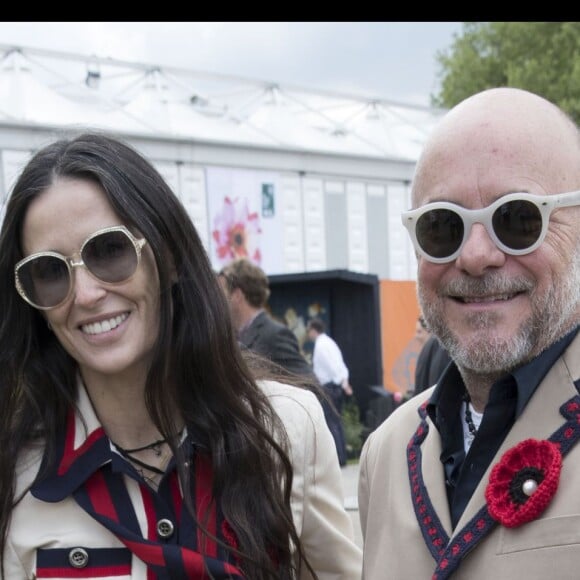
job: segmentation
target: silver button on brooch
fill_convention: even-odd
[[[83,568],[87,566],[89,560],[89,556],[86,550],[82,548],[78,547],[73,549],[69,552],[68,559],[71,566],[78,569]]]
[[[171,537],[174,532],[174,525],[169,519],[165,519],[165,518],[158,521],[157,526],[157,532],[159,537],[163,539],[167,539],[167,538]]]

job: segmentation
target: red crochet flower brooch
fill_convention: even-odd
[[[485,494],[489,512],[492,518],[508,528],[517,527],[538,517],[546,508],[557,490],[562,463],[562,457],[558,445],[547,440],[526,439],[506,452],[492,470]]]

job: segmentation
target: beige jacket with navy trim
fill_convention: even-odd
[[[291,504],[296,525],[308,557],[321,580],[361,580],[361,552],[354,542],[352,522],[343,505],[342,480],[332,437],[327,427],[320,404],[312,393],[273,382],[265,382],[262,386],[285,425],[291,442],[294,479]],[[146,566],[136,557],[128,552],[116,536],[87,514],[70,496],[56,503],[41,501],[28,492],[14,510],[8,533],[5,555],[5,580],[31,580],[38,577],[37,558],[39,550],[48,561],[52,553],[65,554],[67,564],[58,572],[51,570],[52,579],[99,577],[108,580],[147,580]],[[18,491],[25,489],[34,479],[40,464],[42,449],[25,451],[20,457],[17,481]],[[151,536],[149,527],[159,522],[147,522],[139,487],[133,479],[125,477],[127,488],[143,534]],[[79,407],[91,434],[99,425],[85,390],[81,385],[79,389]],[[104,554],[110,561],[110,575],[91,576],[93,554]],[[77,417],[78,434],[74,444],[77,449],[84,443],[86,436]],[[300,580],[307,580],[310,576],[305,573]]]
[[[418,408],[431,396],[432,388],[398,408],[366,441],[361,457],[359,487],[359,510],[364,540],[363,580],[430,580],[435,570],[435,561],[420,530],[411,494],[406,447],[419,426]],[[546,580],[577,580],[580,576],[580,441],[563,458],[559,487],[547,509],[536,519],[517,528],[507,528],[497,524],[468,553],[451,576],[452,580]],[[574,382],[580,378],[580,332],[546,375],[504,441],[469,502],[456,528],[452,530],[446,493],[443,468],[440,460],[441,444],[437,429],[427,417],[428,432],[421,446],[420,465],[426,491],[451,546],[470,540],[468,523],[485,507],[485,490],[491,470],[503,454],[525,438],[547,439],[567,422],[559,410],[562,404],[579,397]],[[574,430],[573,437],[580,437],[580,414],[575,411],[570,426]]]

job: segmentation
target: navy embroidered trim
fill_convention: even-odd
[[[477,544],[482,538],[486,536],[497,523],[490,515],[486,504],[455,536],[453,542],[451,542],[440,521],[431,501],[423,479],[421,468],[421,446],[429,430],[427,419],[425,402],[418,410],[421,420],[420,424],[407,446],[408,472],[414,509],[425,542],[437,565],[431,580],[447,580],[459,566],[464,558]],[[558,445],[563,456],[580,440],[580,396],[574,396],[560,407],[560,412],[567,421],[549,437],[549,441]]]

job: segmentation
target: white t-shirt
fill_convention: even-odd
[[[344,362],[340,349],[334,340],[325,333],[321,333],[316,339],[313,352],[313,369],[314,373],[321,384],[332,382],[336,384],[341,384],[344,380],[349,378],[349,372]]]

